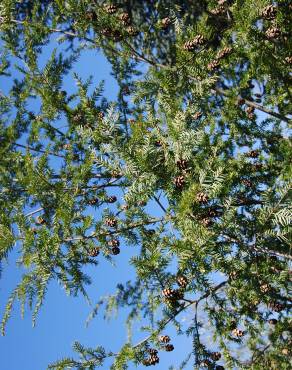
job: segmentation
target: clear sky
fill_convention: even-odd
[[[77,340],[86,346],[104,345],[105,349],[115,352],[126,342],[127,332],[125,325],[125,312],[121,311],[113,321],[107,322],[100,316],[91,321],[89,328],[85,328],[85,322],[92,309],[86,302],[83,297],[68,297],[62,287],[55,281],[50,284],[45,302],[38,316],[36,327],[32,328],[31,312],[27,309],[24,318],[20,318],[20,306],[16,304],[11,317],[8,323],[5,337],[0,337],[0,370],[45,370],[48,364],[58,359],[69,356],[75,356],[71,349],[72,343]],[[122,252],[116,259],[117,267],[112,266],[101,257],[99,266],[87,268],[87,272],[93,279],[93,283],[88,290],[93,303],[97,301],[100,296],[115,292],[116,283],[128,281],[135,274],[128,262],[130,256],[139,252],[131,247],[122,247]],[[74,70],[84,79],[92,73],[95,83],[105,80],[105,96],[110,99],[114,99],[117,91],[117,86],[113,78],[110,74],[110,66],[102,55],[94,51],[84,52]],[[18,252],[16,248],[10,255],[9,260],[3,264],[3,273],[0,283],[0,314],[2,315],[9,295],[21,278],[22,271],[16,268],[15,262],[18,257]],[[174,338],[173,343],[176,349],[170,353],[160,353],[160,363],[154,369],[168,369],[170,363],[177,366],[191,347],[191,339]],[[64,80],[64,89],[71,92],[74,85],[72,73]],[[0,91],[7,92],[10,86],[7,79],[0,79]],[[137,331],[133,339],[134,343],[144,338],[148,334]],[[49,45],[41,58],[44,63],[54,45]],[[102,369],[109,369],[111,363],[107,362]],[[174,336],[173,330],[168,330],[164,333]],[[181,319],[191,320],[191,316],[189,315]],[[192,369],[191,364],[185,369]],[[136,368],[131,365],[129,369]],[[14,77],[18,77],[16,71]],[[143,369],[142,365],[137,368]]]

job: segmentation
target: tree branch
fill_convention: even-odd
[[[66,158],[65,157],[64,155],[57,154],[53,152],[43,150],[39,149],[36,149],[32,147],[24,145],[14,142],[12,143],[11,144],[11,145],[15,145],[15,146],[30,150],[41,153],[47,154],[58,157],[62,158]]]
[[[247,105],[261,111],[265,113],[281,120],[289,123],[291,120],[287,117],[282,115],[267,108],[262,106],[259,104],[244,98],[243,98],[246,105]],[[218,87],[215,87],[212,91],[212,92],[228,97],[229,95],[228,91]],[[237,96],[237,99],[241,99],[241,96]]]

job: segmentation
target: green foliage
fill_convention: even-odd
[[[90,302],[85,286],[92,281],[84,272],[85,266],[104,258],[112,262],[118,257],[120,243],[134,246],[129,265],[135,269],[135,279],[117,286],[117,291],[99,299],[88,321],[104,310],[104,317],[109,319],[122,308],[127,312],[128,340],[118,353],[107,352],[103,347],[86,348],[76,341],[73,347],[80,359],[66,358],[50,365],[51,369],[91,369],[104,366],[105,359],[112,359],[112,369],[126,369],[129,362],[146,365],[158,359],[151,349],[166,350],[165,344],[157,337],[170,325],[191,340],[194,348],[178,368],[184,369],[191,361],[195,368],[216,368],[218,362],[228,368],[261,369],[288,369],[291,339],[289,312],[291,308],[289,285],[291,278],[291,180],[290,104],[291,41],[288,16],[290,7],[286,2],[252,1],[129,1],[26,1],[2,0],[0,7],[0,29],[1,41],[0,78],[11,80],[7,94],[0,92],[0,262],[8,261],[16,250],[19,254],[17,265],[23,272],[22,278],[11,294],[3,314],[2,334],[16,300],[21,302],[23,315],[27,303],[32,312],[33,323],[44,301],[49,282],[57,279],[70,295],[82,294]],[[103,83],[94,87],[92,76],[84,82],[74,71],[75,64],[85,50],[101,50],[107,58],[119,87],[118,98],[112,102],[103,97]],[[132,344],[132,329],[142,319],[147,336],[137,344]],[[65,92],[64,78],[71,73],[75,79],[74,93]],[[41,59],[53,39],[59,43],[44,64]],[[190,311],[194,318],[187,327],[181,324],[180,315]],[[210,334],[207,342],[202,333]],[[16,70],[17,78],[11,79]]]

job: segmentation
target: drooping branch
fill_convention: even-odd
[[[67,242],[85,240],[93,239],[98,237],[99,236],[106,236],[119,234],[129,230],[131,230],[139,227],[157,223],[162,222],[166,219],[162,218],[154,218],[147,221],[140,222],[131,224],[129,226],[114,230],[106,231],[102,231],[97,234],[98,233],[92,233],[91,235],[64,239],[63,242]]]
[[[245,104],[256,109],[261,111],[269,115],[279,119],[286,122],[291,122],[291,119],[276,112],[275,112],[268,108],[264,107],[261,105],[257,103],[244,98],[244,100]],[[227,89],[226,90],[218,87],[216,87],[211,91],[214,93],[222,95],[228,97],[229,95],[229,93]],[[240,98],[241,100],[241,96],[237,96],[238,101]]]

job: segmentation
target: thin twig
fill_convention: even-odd
[[[288,117],[284,116],[265,107],[259,104],[244,98],[244,100],[245,104],[261,111],[274,117],[286,122],[290,122],[291,121]],[[223,95],[227,97],[229,96],[229,94],[228,90],[225,90],[218,87],[216,87],[211,91],[218,94]],[[237,99],[241,99],[241,96],[237,96]]]
[[[164,218],[158,218],[160,219],[155,218],[157,219],[152,219],[150,220],[132,224],[126,227],[110,231],[102,231],[98,233],[94,233],[88,236],[77,237],[64,239],[63,242],[67,242],[83,240],[97,238],[95,237],[102,236],[106,236],[118,234],[141,226],[148,225],[164,221]]]
[[[167,212],[166,208],[162,205],[162,204],[159,199],[155,196],[153,197],[160,207],[166,214]]]
[[[64,155],[57,154],[53,152],[43,150],[39,149],[36,149],[32,147],[24,145],[14,142],[10,144],[17,146],[18,147],[19,147],[30,150],[41,153],[47,154],[58,157],[62,158],[66,158],[65,157]]]
[[[25,215],[25,217],[29,217],[43,210],[43,208],[40,208],[36,210],[29,213]]]

